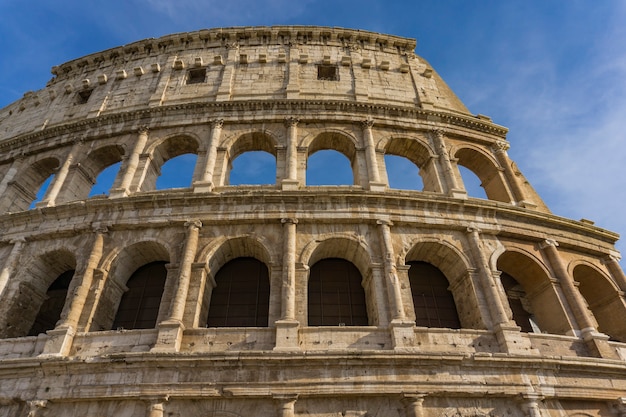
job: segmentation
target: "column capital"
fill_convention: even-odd
[[[466,232],[469,234],[479,234],[483,231],[481,229],[474,225],[470,225],[466,227]]]
[[[298,224],[298,219],[289,217],[285,218],[281,218],[281,224]]]
[[[216,118],[218,119],[213,119],[209,122],[212,129],[213,128],[222,128],[224,123],[224,119],[220,118]]]
[[[19,237],[11,239],[9,241],[10,244],[22,244],[26,242],[26,238],[24,237]]]
[[[619,263],[621,259],[621,254],[617,253],[612,253],[610,254],[609,254],[602,259],[603,264],[604,264],[613,263],[611,262]]]
[[[285,127],[289,128],[292,127],[296,127],[300,121],[300,119],[299,118],[290,116],[291,117],[285,117],[284,119],[284,123]]]
[[[370,118],[371,119],[366,119],[360,122],[363,129],[370,129],[372,128],[374,124],[374,120]]]
[[[556,240],[552,239],[546,239],[539,243],[539,247],[540,249],[544,249],[550,247],[551,247],[555,248],[559,246],[559,244]]]
[[[201,221],[198,219],[193,219],[195,220],[190,220],[184,223],[184,225],[186,228],[193,229],[199,229],[203,226]]]
[[[110,228],[106,225],[100,224],[92,224],[92,229],[93,233],[100,234],[104,234],[108,233],[109,229]]]
[[[376,219],[376,224],[379,225],[385,225],[390,227],[393,226],[393,222],[391,220],[385,219],[378,219],[377,221]]]
[[[443,128],[440,128],[439,127],[431,129],[431,133],[433,133],[436,137],[441,139],[445,136],[446,132]]]
[[[142,125],[137,129],[137,133],[141,135],[147,135],[149,131],[149,127],[146,125]]]
[[[294,401],[295,402],[298,398],[299,394],[281,393],[272,393],[272,398],[275,400],[283,402],[290,402]]]
[[[510,144],[506,141],[502,140],[498,140],[492,145],[492,149],[497,153],[498,152],[503,152],[507,151],[510,147]]]

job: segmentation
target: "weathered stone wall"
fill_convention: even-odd
[[[507,155],[506,130],[484,116],[472,116],[423,58],[413,55],[414,40],[352,30],[309,27],[215,29],[148,40],[84,57],[56,67],[50,84],[0,111],[0,416],[249,416],[594,416],[625,415],[626,379],[626,281],[613,246],[618,236],[589,224],[553,216]],[[251,257],[266,265],[269,277],[268,327],[206,327],[216,275],[231,260]],[[365,299],[367,326],[309,326],[309,270],[319,260],[340,258],[357,267]],[[154,329],[111,329],[131,274],[150,262],[165,262],[167,272]],[[458,329],[417,326],[408,263],[425,262],[437,268],[447,279],[460,324]],[[350,159],[355,184],[336,187],[307,186],[306,165],[313,152],[333,148]],[[236,156],[259,149],[276,157],[276,183],[264,186],[230,186],[230,168]],[[36,336],[27,336],[53,282],[66,271],[74,271],[57,326]],[[190,188],[156,191],[156,181],[165,162],[188,152],[198,156]],[[390,189],[384,155],[404,156],[420,168],[424,191]],[[502,276],[517,279],[516,293],[537,327],[534,332],[520,331]],[[121,162],[109,195],[87,198],[95,180],[105,168]],[[479,177],[489,199],[468,198],[458,166],[467,167]],[[30,207],[40,185],[53,175],[43,200]]]

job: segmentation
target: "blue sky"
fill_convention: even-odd
[[[329,0],[204,0],[113,0],[96,2],[68,0],[0,0],[0,108],[18,99],[27,91],[41,89],[50,78],[50,67],[84,55],[146,38],[213,27],[301,24],[348,27],[417,38],[416,53],[430,62],[472,112],[489,115],[495,123],[509,127],[510,155],[555,214],[575,219],[586,218],[607,229],[626,235],[626,167],[626,2],[619,0],[518,0],[413,0],[409,1]]]

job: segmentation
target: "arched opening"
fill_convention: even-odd
[[[307,160],[306,181],[306,186],[333,185],[354,185],[353,171],[350,165],[350,161],[346,156],[339,152],[334,150],[327,149],[321,150],[309,155]]]
[[[34,208],[35,207],[37,203],[41,202],[44,198],[49,188],[55,177],[55,175],[51,173],[50,177],[49,175],[40,186],[37,192],[36,192],[34,200],[30,203],[29,208],[30,209]]]
[[[149,191],[174,188],[185,188],[191,186],[196,165],[199,143],[195,138],[188,136],[174,136],[161,141],[150,153],[152,157],[147,164],[144,165],[145,178],[140,186],[140,191]]]
[[[385,162],[389,185],[392,188],[419,190],[434,192],[442,192],[441,185],[438,176],[433,156],[429,148],[417,139],[401,138],[391,138],[387,143],[385,147]]]
[[[168,274],[167,264],[171,261],[168,251],[163,245],[153,241],[141,241],[122,249],[114,258],[105,261],[101,268],[96,272],[106,274],[102,290],[98,293],[90,294],[88,301],[97,305],[91,322],[84,324],[89,331],[97,331],[115,329],[122,327],[127,329],[136,328],[149,328],[154,327],[153,321],[158,322],[166,312],[165,308],[159,310],[160,305],[156,307],[160,315],[145,317],[139,316],[138,324],[134,324],[134,319],[128,319],[131,323],[123,323],[117,318],[118,312],[126,309],[122,303],[122,298],[137,300],[137,293],[142,291],[141,286],[145,287],[146,293],[140,297],[146,297],[145,309],[153,309],[154,303],[161,300],[164,284],[164,279]],[[130,281],[131,277],[135,278]]]
[[[91,189],[89,196],[90,197],[101,195],[108,195],[111,188],[114,182],[121,165],[121,162],[117,162],[102,170],[97,177],[95,183]]]
[[[65,302],[68,289],[76,267],[76,260],[73,254],[65,249],[56,249],[38,256],[26,255],[30,260],[18,269],[5,289],[3,299],[0,303],[0,338],[7,337],[21,337],[29,335],[35,335],[53,329],[60,318]]]
[[[456,307],[452,293],[448,289],[449,284],[447,279],[443,273],[436,267],[426,262],[420,261],[415,261],[407,263],[410,265],[409,272],[409,278],[415,313],[416,326],[446,328],[457,329],[461,327]]]
[[[458,166],[464,186],[468,196],[471,197],[483,199],[489,199],[483,187],[479,177],[475,173],[469,169],[463,166]]]
[[[112,329],[143,329],[154,328],[156,324],[161,300],[167,275],[166,262],[162,261],[158,261],[147,264],[141,267],[134,272],[128,280],[126,284],[127,289],[121,298],[113,323]]]
[[[324,132],[313,139],[308,147],[308,152],[306,164],[306,185],[349,185],[360,184],[363,179],[359,177],[358,165],[356,162],[356,148],[352,139],[344,134],[336,132]]]
[[[479,301],[476,295],[480,292],[470,272],[470,263],[461,250],[457,249],[447,242],[433,241],[422,241],[415,244],[407,253],[405,257],[405,262],[409,267],[405,275],[400,273],[403,269],[399,267],[399,277],[402,287],[410,290],[403,291],[406,316],[423,322],[427,327],[431,316],[436,313],[432,311],[425,312],[420,310],[424,305],[434,309],[435,302],[442,304],[441,315],[447,322],[446,327],[451,328],[485,329],[487,321],[483,318],[488,317],[489,313],[484,303]],[[454,321],[454,315],[458,321],[458,326]],[[410,306],[417,306],[413,310]]]
[[[397,189],[414,190],[421,191],[424,187],[422,179],[420,175],[418,166],[405,157],[394,155],[384,155],[385,163],[387,174],[389,187]]]
[[[28,336],[35,336],[39,334],[55,328],[56,324],[60,318],[66,299],[69,286],[74,274],[75,270],[68,270],[59,275],[57,279],[51,284],[46,293],[45,299],[41,305],[35,320],[28,333]]]
[[[156,181],[156,189],[159,190],[177,188],[186,188],[191,186],[193,175],[197,160],[197,155],[193,153],[184,153],[186,154],[179,155],[168,160],[161,166],[161,172]]]
[[[616,288],[610,283],[606,277],[592,267],[587,265],[577,265],[573,271],[573,278],[579,284],[578,288],[596,319],[598,323],[598,330],[608,335],[614,340],[622,342],[626,342],[626,306],[623,297],[620,296]]]
[[[503,272],[500,277],[515,323],[520,327],[522,332],[531,332],[540,333],[541,331],[532,313],[531,314],[532,307],[524,289],[511,275]]]
[[[218,272],[215,277],[216,286],[212,291],[207,322],[207,327],[268,327],[268,320],[270,289],[268,269],[264,263],[254,258],[248,257],[234,259],[226,263]]]
[[[124,148],[119,145],[108,145],[93,150],[86,157],[81,159],[75,164],[71,166],[68,175],[56,200],[57,203],[79,200],[98,195],[108,195],[118,172],[122,158],[124,154]]]
[[[310,270],[308,286],[308,326],[365,326],[369,323],[367,311],[365,291],[362,285],[362,276],[358,269],[349,261],[337,258],[326,258],[315,263]]]
[[[495,162],[477,150],[469,148],[462,148],[457,151],[455,156],[458,160],[459,170],[462,166],[466,168],[479,178],[479,183],[488,199],[503,202],[510,202],[512,201],[500,170]],[[476,191],[472,190],[475,185],[468,190],[468,186],[466,186],[469,196]],[[468,176],[467,172],[463,178],[464,182]],[[467,178],[471,183],[473,180]]]
[[[526,313],[518,311],[518,315],[513,317],[520,328],[538,331],[556,334],[569,334],[574,329],[566,314],[565,309],[545,269],[541,267],[539,263],[523,253],[514,251],[506,251],[498,258],[497,269],[502,272],[500,279],[505,290],[509,289],[506,297],[514,304],[509,306],[514,314],[520,303]],[[525,315],[530,315],[530,322],[526,323]]]
[[[260,185],[275,184],[276,180],[276,160],[275,156],[268,152],[264,151],[249,151],[241,154],[233,160],[228,183],[231,185]]]

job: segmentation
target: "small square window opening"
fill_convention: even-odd
[[[196,68],[194,69],[190,69],[188,73],[187,82],[187,84],[189,84],[204,83],[206,78],[206,68]]]
[[[338,67],[334,65],[318,65],[318,80],[334,81],[338,81],[339,79]]]

